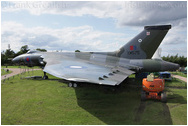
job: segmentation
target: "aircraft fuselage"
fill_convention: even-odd
[[[113,67],[120,66],[124,68],[132,70],[136,72],[149,72],[168,71],[173,71],[178,69],[180,65],[173,63],[157,59],[132,59],[122,58],[115,56],[113,56],[113,51],[112,53],[98,52],[97,53],[91,52],[78,52],[72,53],[68,52],[39,52],[40,53],[24,54],[23,54],[14,58],[12,61],[15,63],[23,64],[29,66],[45,66],[46,63],[44,59],[43,61],[43,56],[44,58],[47,54],[49,58],[51,54],[52,55],[51,59],[62,59],[67,57],[72,58],[78,60],[82,60],[83,62],[87,62],[97,64],[103,66]],[[56,54],[56,57],[52,57],[54,56],[54,53]],[[75,66],[77,65],[76,63]]]

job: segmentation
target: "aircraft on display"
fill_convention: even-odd
[[[157,26],[145,26],[143,31],[123,46],[118,50],[113,52],[49,52],[29,51],[25,54],[20,55],[14,58],[12,61],[19,64],[22,63],[28,66],[42,66],[44,74],[43,78],[46,79],[49,77],[45,74],[48,73],[54,76],[70,81],[69,86],[77,87],[77,82],[85,82],[97,84],[109,85],[113,86],[118,85],[123,81],[130,75],[134,73],[145,72],[173,71],[178,69],[179,65],[174,63],[168,62],[161,59],[151,59],[154,54],[165,36],[171,27],[171,25],[159,25]]]

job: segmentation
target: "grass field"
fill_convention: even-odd
[[[1,76],[12,73],[13,72],[9,70],[8,73],[6,70],[2,69],[1,70]]]
[[[181,87],[187,88],[187,83],[179,79],[175,78],[173,78],[172,81],[165,81],[165,86],[170,87],[178,87],[176,88]]]
[[[32,69],[37,69],[41,67],[36,66],[32,67],[22,66],[1,66],[1,68],[25,68],[29,69],[27,68]]]
[[[168,97],[168,103],[163,103],[154,100],[150,100],[143,102],[140,101],[140,96],[141,88],[133,86],[129,86],[133,83],[139,85],[141,84],[139,80],[132,80],[135,78],[130,78],[129,80],[124,82],[121,86],[114,88],[105,86],[86,84],[76,88],[70,88],[64,83],[53,76],[49,75],[50,80],[44,80],[20,79],[20,76],[2,82],[1,89],[1,125],[30,125],[28,124],[37,125],[56,125],[54,124],[63,125],[70,125],[74,124],[81,125],[87,125],[114,124],[118,125],[141,124],[153,124],[157,125],[164,124],[162,125],[169,124],[182,124],[187,125],[187,89],[185,88],[180,89],[176,88],[170,88],[166,89]],[[40,76],[42,75],[42,71],[35,71],[34,74]]]
[[[187,74],[185,74],[181,72],[170,72],[171,74],[178,75],[184,77],[188,78],[187,77]]]

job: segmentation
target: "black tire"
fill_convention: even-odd
[[[165,92],[162,92],[161,95],[161,102],[166,103],[167,101],[167,96]]]
[[[43,79],[48,79],[48,76],[43,76]]]
[[[145,101],[146,99],[146,93],[147,92],[143,91],[141,93],[141,101]]]
[[[68,87],[72,87],[74,85],[70,82],[68,85]]]
[[[75,88],[78,86],[77,83],[74,83],[73,86]]]

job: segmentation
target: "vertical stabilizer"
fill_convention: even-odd
[[[122,47],[121,47],[119,51],[116,52],[116,55],[119,57],[131,59],[151,59],[153,55],[156,51],[162,41],[170,28],[171,28],[171,25],[161,25],[157,26],[145,26],[143,31],[135,37]]]

